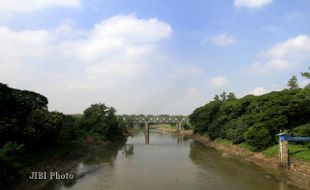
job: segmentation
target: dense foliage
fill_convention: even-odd
[[[46,149],[51,149],[61,143],[82,143],[86,141],[96,142],[101,141],[110,141],[117,138],[121,138],[125,136],[130,126],[123,122],[119,121],[115,114],[116,110],[103,104],[94,104],[85,110],[83,115],[67,115],[57,112],[50,112],[47,107],[48,101],[46,97],[34,92],[9,88],[7,85],[0,83],[0,180],[0,189],[6,189],[12,180],[8,178],[16,176],[17,172],[22,167],[22,163],[16,162],[17,158],[24,154],[29,154]]]
[[[260,96],[248,95],[239,99],[220,96],[216,96],[214,100],[201,107],[197,108],[190,116],[190,121],[194,128],[194,133],[207,134],[211,140],[218,138],[228,139],[232,141],[236,144],[243,143],[243,142],[253,146],[257,150],[261,150],[276,143],[277,143],[277,134],[282,130],[290,131],[291,134],[301,136],[309,136],[310,128],[310,88],[308,86],[303,89],[298,88],[290,83],[289,84],[295,88],[286,89],[281,91],[268,93]]]

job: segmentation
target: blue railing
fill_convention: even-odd
[[[285,141],[298,142],[296,141],[301,142],[310,142],[310,137],[294,137],[283,134],[280,134],[279,136],[281,141]]]

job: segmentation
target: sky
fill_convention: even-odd
[[[49,98],[49,110],[55,110],[66,113],[82,113],[89,105],[100,102],[116,108],[120,114],[189,114],[196,108],[205,104],[223,91],[233,92],[240,98],[248,94],[258,95],[286,88],[288,79],[293,75],[297,75],[300,87],[310,83],[300,76],[300,72],[306,71],[310,64],[310,0],[223,0],[219,1],[209,0],[76,0],[0,0],[0,82],[7,84],[11,87],[35,91]]]

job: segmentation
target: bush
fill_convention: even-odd
[[[19,145],[15,142],[12,142],[10,141],[8,142],[4,145],[2,149],[0,149],[0,158],[8,157],[15,154],[21,153],[24,145]]]
[[[211,139],[209,140],[214,140],[219,137],[220,137],[220,127],[215,123],[213,123],[209,126],[208,131],[208,137]]]
[[[304,125],[302,125],[294,129],[293,128],[292,135],[295,136],[310,136],[310,123]]]
[[[18,169],[14,167],[14,166],[10,161],[6,159],[0,158],[0,189],[4,190],[9,189],[12,187],[16,179],[18,178],[19,174]]]
[[[257,123],[252,126],[244,133],[244,137],[246,141],[246,143],[254,147],[256,152],[264,149],[267,148],[270,143],[271,139],[268,129],[266,128],[264,124],[260,123]]]
[[[239,120],[234,120],[229,122],[224,125],[225,130],[225,134],[224,134],[223,138],[225,138],[232,141],[234,145],[235,144],[239,144],[245,141],[245,140],[242,134],[244,134],[245,131],[247,131],[248,126],[246,122],[245,122],[241,119],[237,119]]]

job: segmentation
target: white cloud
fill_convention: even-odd
[[[262,62],[253,63],[250,67],[250,73],[259,74],[268,74],[273,72],[276,71],[286,70],[290,68],[290,67],[289,63],[285,60],[279,59],[272,59],[266,62],[260,63]]]
[[[64,50],[68,54],[77,55],[80,61],[89,63],[90,62],[102,62],[112,58],[119,57],[123,55],[130,59],[140,58],[148,54],[154,50],[153,42],[155,43],[170,36],[172,30],[169,25],[154,18],[146,20],[137,18],[131,15],[127,16],[116,16],[109,19],[105,20],[98,24],[96,24],[93,30],[89,32],[86,39],[68,41],[61,44]]]
[[[234,37],[226,34],[220,34],[222,35],[213,36],[212,38],[202,41],[202,44],[205,44],[209,42],[210,40],[212,44],[219,46],[227,46],[231,45],[236,44],[237,41],[236,40]]]
[[[8,84],[13,87],[36,91],[48,97],[50,103],[49,108],[69,113],[80,112],[92,103],[103,102],[115,107],[122,113],[159,113],[165,111],[172,113],[188,113],[193,108],[192,101],[194,97],[199,97],[199,91],[191,88],[192,81],[203,73],[199,68],[176,61],[171,61],[166,51],[161,51],[160,42],[167,39],[172,35],[172,30],[170,25],[155,18],[147,19],[141,19],[131,15],[123,15],[106,19],[98,23],[88,31],[75,29],[73,21],[66,21],[53,29],[15,31],[5,26],[0,26],[0,81]],[[182,101],[182,110],[178,106]],[[199,98],[195,102],[200,102]]]
[[[222,76],[218,76],[211,79],[211,86],[216,87],[218,87],[228,84],[228,81],[226,77]]]
[[[81,0],[0,0],[0,12],[2,11],[11,12],[9,11],[18,12],[29,12],[33,11],[42,10],[46,8],[53,7],[61,6],[64,7],[73,7],[75,8],[80,6],[81,4]]]
[[[268,93],[269,91],[262,87],[257,87],[252,91],[249,93],[255,95],[257,96]]]
[[[298,35],[297,37],[291,38],[284,42],[279,43],[277,44],[266,52],[265,53],[266,56],[273,58],[308,58],[310,57],[309,52],[310,54],[310,37],[306,35]]]
[[[274,1],[272,0],[234,0],[234,5],[237,7],[242,8],[240,7],[253,8],[259,8],[270,4]]]
[[[254,63],[250,66],[249,71],[252,74],[266,74],[271,73],[277,71],[284,71],[294,67],[305,62],[310,61],[310,37],[305,35],[301,35],[291,38],[283,42],[279,43],[275,45],[267,51],[260,53],[265,57],[265,61]]]

